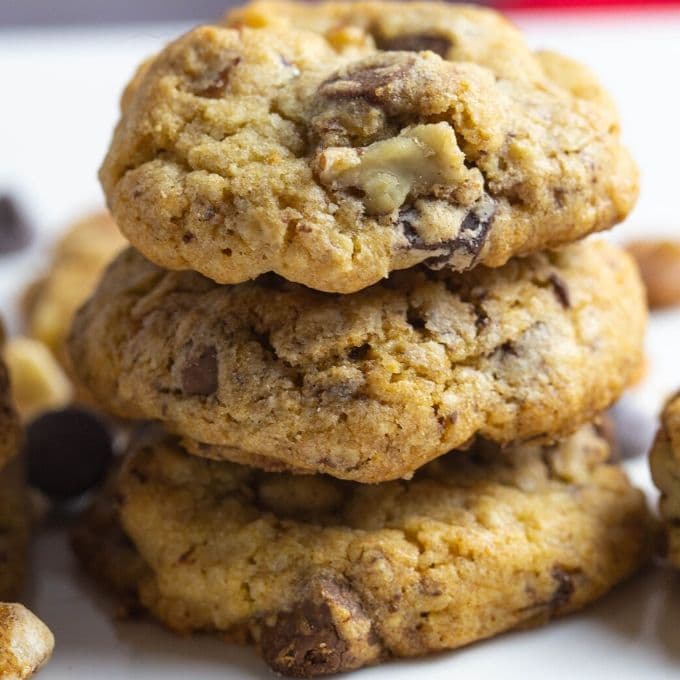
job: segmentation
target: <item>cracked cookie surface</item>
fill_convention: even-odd
[[[367,483],[407,476],[430,459],[466,444],[476,435],[501,443],[568,433],[609,406],[638,372],[646,314],[644,295],[634,263],[619,248],[600,242],[574,244],[559,252],[539,254],[493,269],[480,267],[463,275],[423,268],[395,273],[387,280],[349,296],[317,292],[272,275],[234,286],[219,285],[194,272],[165,272],[132,249],[123,253],[108,270],[95,294],[76,317],[69,345],[80,379],[103,406],[122,417],[161,420],[169,430],[186,438],[185,444],[193,453],[276,469],[320,472]]]
[[[306,23],[286,18],[291,6],[254,5],[227,18],[234,26],[199,27],[175,42],[142,67],[122,98],[122,115],[100,175],[111,210],[126,237],[149,258],[167,269],[193,269],[221,283],[238,283],[270,271],[320,291],[350,293],[377,282],[392,271],[420,264],[463,271],[477,265],[500,266],[512,257],[568,242],[613,225],[627,215],[637,195],[637,169],[620,143],[617,117],[606,95],[586,69],[557,55],[533,54],[512,26],[489,10],[431,5],[363,3],[337,6],[337,15],[355,13],[356,19],[325,21],[312,9]]]
[[[661,493],[661,497],[659,507],[667,528],[669,558],[676,567],[680,568],[680,392],[668,401],[661,415],[661,426],[658,432],[650,454],[650,466],[654,482]]]
[[[608,463],[609,447],[590,425],[555,446],[524,445],[505,450],[480,442],[465,452],[442,457],[419,470],[412,480],[365,486],[328,477],[267,473],[236,464],[204,460],[186,454],[174,440],[162,434],[134,445],[108,498],[103,496],[75,534],[75,549],[92,574],[128,598],[133,594],[152,615],[177,632],[210,631],[240,642],[255,642],[274,671],[302,678],[348,670],[394,657],[405,657],[458,647],[515,627],[536,625],[578,609],[602,595],[649,559],[652,528],[642,493],[631,487],[622,470]]]

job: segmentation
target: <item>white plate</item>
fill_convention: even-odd
[[[41,229],[36,243],[26,254],[0,262],[0,309],[12,318],[18,291],[41,268],[48,246],[66,221],[102,203],[94,172],[102,158],[116,114],[118,93],[135,64],[185,27],[164,25],[97,30],[0,32],[0,69],[4,102],[0,114],[0,189],[10,189],[20,196],[30,218]],[[398,662],[356,673],[357,678],[482,678],[641,678],[652,680],[677,676],[680,669],[680,578],[667,569],[654,566],[585,611],[538,630],[509,634],[462,650],[417,661]],[[646,16],[629,15],[522,19],[534,45],[558,49],[591,63],[616,96],[623,111],[624,132],[643,169],[643,193],[637,210],[615,238],[678,232],[678,178],[680,99],[675,71],[680,63],[680,15]],[[45,680],[150,678],[266,678],[270,673],[250,649],[235,648],[208,637],[180,639],[149,623],[116,622],[111,616],[112,605],[92,587],[78,570],[61,529],[50,529],[36,539],[35,570],[29,603],[55,631],[57,646],[53,660],[40,677]],[[646,450],[655,426],[656,413],[665,394],[680,385],[680,313],[654,316],[648,339],[650,371],[647,381],[626,398],[619,410],[632,449]],[[656,502],[644,457],[629,463],[630,472]]]

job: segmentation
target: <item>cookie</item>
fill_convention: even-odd
[[[501,266],[510,258],[565,243],[615,224],[629,213],[637,194],[637,170],[621,143],[616,115],[592,77],[571,61],[535,56],[514,28],[490,10],[434,4],[351,3],[309,9],[309,22],[282,19],[287,11],[301,17],[303,9],[255,5],[228,18],[236,27],[202,26],[179,39],[142,67],[123,97],[121,118],[100,174],[109,205],[124,234],[145,256],[167,269],[193,269],[220,283],[239,283],[270,271],[320,291],[349,293],[374,284],[393,271],[423,264],[433,269],[467,270],[478,264]],[[326,20],[324,11],[358,18],[345,24]],[[316,16],[334,28],[313,31]]]
[[[660,506],[661,514],[667,525],[669,559],[676,567],[680,568],[680,392],[668,401],[661,416],[661,426],[658,432],[650,454],[650,466],[653,479],[661,493]]]
[[[0,601],[12,600],[20,596],[25,581],[31,528],[31,510],[22,459],[15,459],[0,471]]]
[[[267,473],[229,463],[203,460],[186,454],[173,439],[162,436],[135,446],[125,462],[114,493],[104,499],[76,534],[75,547],[86,567],[121,593],[136,593],[143,607],[170,628],[179,632],[210,631],[235,641],[254,641],[274,671],[301,678],[349,670],[394,657],[406,657],[459,647],[513,628],[539,624],[583,607],[636,570],[650,556],[651,525],[642,493],[632,488],[621,469],[607,463],[609,448],[592,427],[585,427],[557,446],[526,445],[503,451],[487,443],[478,443],[465,452],[443,457],[419,470],[412,480],[365,485],[325,477]],[[123,541],[110,500],[115,495],[123,531],[131,541]]]
[[[70,226],[53,250],[47,272],[30,286],[24,295],[23,305],[25,332],[30,337],[43,343],[64,363],[65,357],[64,345],[73,315],[94,289],[105,267],[125,245],[125,241],[110,216],[102,212],[87,216]]]
[[[476,435],[500,443],[568,433],[612,403],[636,374],[640,362],[646,314],[644,295],[634,264],[619,248],[599,242],[575,244],[560,252],[537,254],[496,269],[478,268],[463,275],[424,268],[394,273],[388,280],[352,295],[341,296],[313,291],[271,275],[244,284],[221,286],[193,272],[165,272],[132,250],[123,253],[108,270],[95,294],[76,316],[69,346],[81,380],[107,409],[124,418],[161,420],[172,431],[185,437],[192,453],[272,468],[325,473],[368,483],[407,476],[428,460],[466,444]]]
[[[54,646],[54,638],[51,632],[43,622],[21,604],[11,603],[0,603],[0,676],[5,680],[23,680],[30,677],[48,661]]]
[[[4,346],[4,329],[0,321],[0,469],[17,453],[20,440],[20,427],[19,418],[14,406],[10,389],[10,382],[9,373],[2,357]]]

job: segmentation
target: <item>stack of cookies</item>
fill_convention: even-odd
[[[132,247],[119,255],[75,320],[69,341],[72,364],[85,387],[115,416],[159,422],[137,438],[119,471],[76,534],[75,545],[85,564],[126,598],[177,631],[212,631],[233,640],[255,642],[272,669],[303,678],[361,667],[381,660],[454,648],[511,628],[537,624],[586,605],[636,570],[650,553],[649,520],[643,497],[610,461],[611,449],[596,420],[639,374],[646,309],[636,268],[622,251],[601,241],[572,242],[624,219],[637,197],[637,169],[621,144],[614,105],[588,70],[563,56],[531,52],[516,29],[493,11],[465,6],[377,2],[310,5],[257,3],[230,13],[221,25],[196,28],[142,65],[123,95],[122,116],[100,175],[110,209]]]

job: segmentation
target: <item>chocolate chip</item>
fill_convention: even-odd
[[[89,411],[78,408],[69,408],[45,413],[30,423],[27,429],[24,450],[27,462],[29,483],[48,495],[60,499],[66,499],[76,497],[103,481],[113,458],[112,438],[109,429],[101,419]]]
[[[481,303],[474,303],[475,323],[476,331],[480,331],[490,324],[490,319],[486,311],[482,306]]]
[[[379,49],[387,51],[431,51],[437,54],[441,57],[445,59],[452,45],[452,41],[447,37],[433,33],[415,33],[413,34],[405,34],[393,36],[386,36],[378,34],[374,35],[376,45]]]
[[[550,606],[553,611],[558,610],[569,602],[575,590],[574,579],[572,574],[568,572],[560,566],[555,566],[551,572],[551,576],[557,584],[550,601]]]
[[[321,97],[333,100],[356,99],[362,99],[373,104],[382,105],[387,103],[391,95],[386,91],[388,85],[401,79],[411,70],[415,62],[415,57],[404,55],[395,56],[385,55],[378,55],[374,57],[357,63],[335,74],[321,84],[318,91]]]
[[[271,342],[271,340],[269,332],[259,332],[255,329],[251,327],[251,333],[253,337],[261,347],[264,353],[267,354],[276,360],[278,360],[278,355],[275,348]]]
[[[204,349],[194,357],[189,358],[184,366],[181,376],[182,388],[183,392],[189,396],[209,396],[215,393],[218,388],[218,365],[216,351],[214,347],[209,347]]]
[[[565,204],[565,198],[566,192],[562,189],[555,189],[553,192],[554,201],[558,209],[563,209]]]
[[[555,273],[551,273],[549,277],[549,281],[552,286],[556,296],[562,307],[566,309],[570,308],[571,304],[570,299],[569,289],[566,283]]]
[[[236,54],[225,55],[225,65],[211,77],[208,82],[199,86],[195,93],[200,97],[216,99],[224,96],[229,80],[232,69],[240,63],[241,57]]]
[[[437,251],[447,247],[456,240],[441,241],[432,243],[425,243],[415,227],[419,219],[419,214],[417,210],[413,208],[404,208],[400,211],[397,223],[408,243],[410,248],[415,250],[430,251]]]
[[[376,661],[381,654],[381,647],[369,620],[349,587],[329,579],[323,579],[320,584],[312,585],[306,588],[307,596],[289,611],[278,614],[274,624],[263,628],[260,642],[264,659],[274,671],[291,677],[308,678],[351,670]]]
[[[496,205],[491,197],[485,196],[465,217],[462,223],[457,237],[441,244],[445,251],[442,255],[435,256],[424,261],[425,265],[434,269],[439,269],[453,263],[457,269],[464,268],[470,269],[475,263],[486,241],[487,236],[495,215]],[[462,261],[456,262],[460,257]]]
[[[425,328],[426,323],[419,312],[415,309],[409,306],[407,310],[406,317],[407,321],[410,326],[416,330],[421,330]]]
[[[507,355],[515,357],[519,356],[518,352],[515,346],[511,341],[507,341],[500,346],[499,350],[502,356],[506,356]]]
[[[14,200],[10,196],[4,195],[0,197],[0,255],[16,252],[26,247],[30,244],[32,237],[32,230],[28,223],[20,212]]]
[[[337,673],[343,670],[342,659],[347,650],[347,643],[337,635],[328,603],[323,602],[304,601],[292,611],[278,615],[275,626],[264,630],[262,638],[263,657],[274,671],[294,677],[306,678]]]
[[[365,343],[360,346],[354,347],[348,352],[348,358],[352,361],[360,361],[365,359],[370,351],[371,347],[369,343]]]

